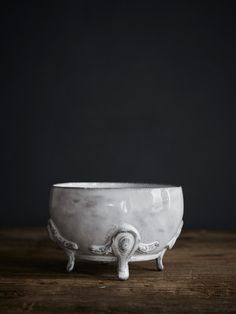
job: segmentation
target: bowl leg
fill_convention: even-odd
[[[128,259],[126,257],[122,256],[123,257],[118,257],[118,278],[121,280],[127,280],[129,277],[129,272]]]
[[[157,270],[162,271],[164,268],[163,261],[163,257],[167,249],[165,249],[167,248],[163,249],[161,253],[157,259],[156,258],[156,262]]]
[[[65,253],[67,257],[67,266],[66,268],[68,272],[72,271],[74,267],[75,261],[76,251],[77,253],[79,249],[79,245],[78,244],[68,240],[63,237],[60,233],[57,227],[51,218],[50,218],[48,222],[47,228],[49,235],[50,239],[54,242],[61,248],[62,248]]]
[[[117,258],[118,264],[118,278],[121,280],[127,280],[129,277],[129,268],[128,263],[133,254],[135,253],[139,246],[140,240],[140,236],[137,230],[132,226],[127,224],[123,224],[118,228],[117,229],[112,236],[112,241],[111,239],[112,244],[111,246],[114,254]]]
[[[67,257],[67,264],[66,268],[67,272],[71,272],[73,270],[75,263],[75,252],[69,250],[65,250],[65,253]]]

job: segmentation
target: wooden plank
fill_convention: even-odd
[[[154,261],[134,263],[130,263],[130,279],[124,282],[116,280],[115,264],[77,263],[79,269],[69,274],[65,271],[66,260],[62,252],[49,240],[45,229],[6,229],[0,231],[0,313],[6,314],[15,313],[101,313],[221,313],[236,313],[236,233],[219,231],[184,231],[172,250],[167,252],[164,259],[165,270],[162,272],[156,271]]]

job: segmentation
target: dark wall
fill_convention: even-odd
[[[235,156],[235,106],[233,85],[235,77],[235,13],[228,2],[196,3],[191,1],[184,3],[161,1],[107,1],[65,1],[63,5],[59,2],[7,1],[1,12],[1,48],[3,55],[1,59],[3,90],[1,94],[1,124],[3,137],[2,146],[3,168],[0,226],[30,226],[45,225],[48,217],[48,201],[50,185],[57,182],[78,181],[120,181],[168,183],[182,185],[185,196],[185,226],[197,228],[236,228],[236,216],[233,201],[235,186],[233,171]]]

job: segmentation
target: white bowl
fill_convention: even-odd
[[[127,280],[129,276],[128,262],[157,259],[157,269],[162,270],[163,266],[162,260],[167,248],[172,248],[181,231],[183,223],[183,197],[182,188],[168,185],[125,183],[61,183],[52,185],[50,201],[50,218],[48,224],[48,231],[51,239],[59,245],[65,252],[68,258],[67,270],[70,271],[74,268],[75,258],[83,260],[108,262],[117,261],[118,265],[118,279]]]

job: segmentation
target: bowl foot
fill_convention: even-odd
[[[49,236],[53,242],[54,242],[60,247],[63,249],[67,257],[68,262],[67,263],[66,270],[69,272],[73,270],[75,264],[75,260],[76,252],[78,252],[79,248],[78,244],[75,243],[64,238],[60,233],[58,229],[52,219],[49,219],[48,223],[47,228],[49,235]]]
[[[164,249],[163,250],[160,255],[156,260],[156,264],[157,270],[162,271],[164,268],[163,261],[163,257],[167,249],[166,248]]]
[[[67,272],[71,272],[73,270],[75,263],[75,253],[72,251],[65,250],[65,253],[67,257],[67,264],[66,268]]]
[[[128,261],[124,259],[120,259],[118,262],[118,276],[119,280],[127,280],[129,277],[129,270]]]

